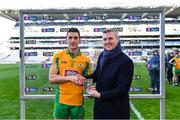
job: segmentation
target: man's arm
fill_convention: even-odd
[[[169,62],[170,64],[174,64],[175,57],[173,57]]]
[[[84,81],[84,77],[82,77],[82,76],[78,74],[77,76],[62,76],[58,75],[58,70],[52,67],[51,67],[49,71],[49,82],[52,84],[62,84],[68,82],[72,82],[77,85],[82,85]]]

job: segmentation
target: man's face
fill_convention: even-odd
[[[175,52],[175,55],[178,56],[179,56],[179,52]]]
[[[113,50],[117,45],[119,41],[118,39],[113,32],[106,32],[108,33],[103,33],[103,37],[102,35],[103,39],[103,43],[104,49],[108,50],[109,51]]]
[[[170,56],[174,56],[174,53],[172,52],[171,51]]]
[[[159,51],[155,51],[154,54],[155,55],[159,55]]]
[[[76,50],[78,47],[79,42],[80,44],[80,39],[78,33],[76,32],[69,32],[67,35],[68,46],[69,50]]]

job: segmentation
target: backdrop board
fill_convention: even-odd
[[[20,55],[21,59],[20,68],[20,84],[21,114],[21,118],[25,118],[25,112],[24,108],[26,99],[53,99],[57,85],[50,85],[48,75],[49,69],[52,64],[51,57],[52,59],[53,54],[68,47],[66,39],[66,33],[69,28],[74,27],[79,28],[81,35],[81,40],[80,47],[83,53],[84,53],[91,59],[92,65],[92,72],[95,69],[98,57],[103,48],[102,39],[102,33],[104,29],[109,28],[116,30],[119,35],[121,45],[123,50],[134,62],[134,72],[133,81],[130,90],[130,98],[156,98],[160,99],[160,118],[164,118],[164,100],[165,96],[164,83],[164,75],[165,71],[164,58],[164,13],[163,9],[139,9],[135,10],[125,9],[69,9],[65,10],[20,10],[20,21],[18,27],[20,26]],[[151,59],[155,50],[159,51],[159,64],[154,65],[150,65],[148,61]],[[155,67],[157,70],[156,81],[151,77],[150,69]]]

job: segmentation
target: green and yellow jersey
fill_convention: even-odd
[[[180,70],[180,56],[174,56],[176,57],[172,58],[172,62],[174,63],[174,67],[176,70]]]
[[[75,56],[72,55],[69,50],[64,50],[59,52],[58,52],[53,55],[53,67],[57,68],[60,76],[75,76],[78,74],[83,75],[81,76],[86,76],[90,74],[91,72],[91,66],[90,59],[87,57],[79,50],[77,55]],[[74,84],[71,82],[65,82],[67,83],[59,84],[59,87],[56,91],[56,96],[59,96],[59,102],[62,104],[77,106],[78,106],[82,105],[83,101],[83,95],[82,97],[83,91],[83,86],[79,86]]]

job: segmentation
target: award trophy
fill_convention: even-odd
[[[84,82],[84,92],[83,96],[85,97],[89,97],[90,96],[89,93],[90,90],[92,85],[93,81],[92,79],[85,79]]]

